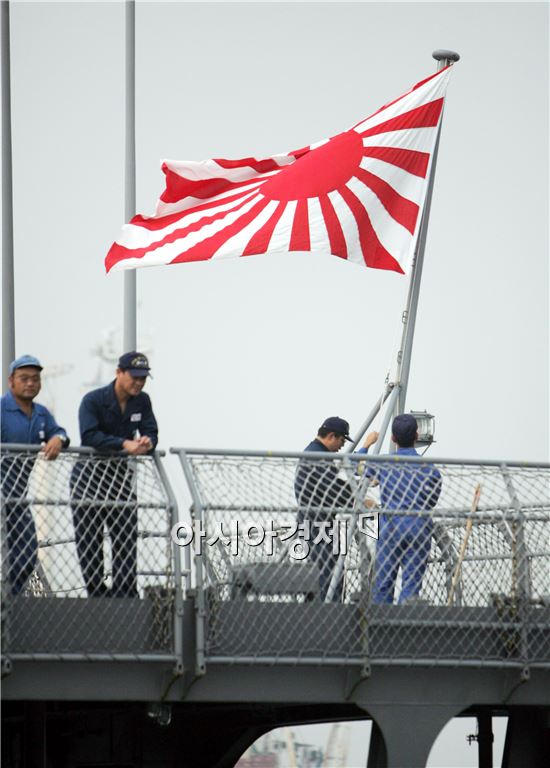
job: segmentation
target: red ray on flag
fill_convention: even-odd
[[[154,216],[135,215],[110,249],[105,260],[106,271],[278,252],[308,251],[333,255],[369,267],[406,273],[412,257],[426,193],[429,171],[450,73],[449,66],[415,85],[412,89],[345,132],[302,149],[260,160],[250,157],[238,160],[216,159],[201,161],[165,161],[161,164],[167,182]]]

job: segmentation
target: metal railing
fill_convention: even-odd
[[[191,520],[180,520],[160,454],[146,457],[104,456],[82,448],[65,451],[54,461],[46,461],[35,446],[3,446],[1,460],[2,520],[2,632],[4,653],[13,658],[183,660],[183,599],[190,582],[190,558],[193,554],[196,668],[202,674],[207,663],[228,662],[366,665],[373,664],[445,664],[550,667],[550,466],[537,465],[340,455],[240,452],[173,449],[183,468],[192,500]]]
[[[176,503],[158,454],[134,458],[126,455],[100,455],[87,448],[64,450],[55,461],[47,461],[37,446],[2,445],[0,458],[2,505],[2,618],[3,652],[11,658],[57,659],[163,659],[181,657],[181,612],[184,588],[180,549],[173,545],[169,532],[178,518]]]
[[[175,448],[192,496],[192,521],[173,530],[183,548],[194,552],[196,577],[196,669],[203,673],[206,663],[421,664],[550,667],[550,466],[400,457],[212,451]]]

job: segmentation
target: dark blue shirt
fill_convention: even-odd
[[[81,440],[82,445],[91,447],[103,451],[115,451],[122,450],[124,440],[132,440],[136,438],[136,431],[142,436],[150,437],[154,450],[158,441],[158,428],[149,397],[144,391],[128,399],[124,413],[122,412],[114,390],[115,381],[108,385],[87,393],[82,400],[79,410],[79,421]]]
[[[30,418],[19,406],[10,390],[1,399],[1,443],[26,444],[38,445],[49,441],[54,435],[59,435],[66,439],[66,445],[68,445],[68,438],[64,429],[58,425],[50,411],[43,405],[33,402]]]
[[[340,464],[327,458],[327,461],[308,461],[304,459],[300,460],[297,467],[294,486],[296,500],[300,506],[321,507],[344,507],[348,505],[353,496],[353,490],[349,484],[338,476]],[[332,453],[321,441],[316,438],[303,451],[308,452],[321,452]],[[303,516],[303,511],[299,514]]]
[[[1,444],[22,444],[39,445],[47,442],[56,435],[66,438],[65,447],[69,442],[65,430],[58,425],[50,411],[43,405],[33,402],[30,418],[18,405],[12,393],[8,391],[1,399],[0,404],[1,432]],[[25,497],[27,485],[34,463],[34,456],[31,461],[23,455],[3,455],[0,466],[2,496],[7,497]]]

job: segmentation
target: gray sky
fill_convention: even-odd
[[[436,414],[436,456],[548,459],[548,214],[547,7],[542,4],[358,3],[202,4],[137,2],[137,210],[150,214],[163,187],[159,159],[261,156],[298,147],[344,130],[436,69],[431,53],[436,47],[452,47],[461,54],[448,90],[413,356],[408,406]],[[380,394],[398,335],[407,279],[397,274],[361,268],[330,257],[297,254],[139,270],[139,341],[151,341],[155,379],[150,384],[161,428],[161,444],[301,450],[327,414],[343,415],[356,430]],[[124,220],[124,11],[122,3],[21,3],[12,3],[12,50],[17,352],[33,351],[49,364],[73,363],[72,373],[54,382],[57,416],[77,439],[76,405],[98,367],[90,352],[108,328],[120,329],[122,321],[122,274],[104,276],[103,259]]]
[[[548,105],[548,5],[541,3],[137,3],[137,211],[151,214],[164,185],[159,160],[270,155],[315,142],[348,128],[436,69],[430,52],[443,46],[460,52],[447,96],[428,239],[407,406],[436,414],[436,456],[549,460]],[[343,415],[356,431],[380,394],[397,339],[408,281],[398,274],[361,268],[332,257],[296,254],[138,270],[138,346],[150,346],[154,378],[148,385],[160,426],[160,445],[302,450],[326,415]],[[46,365],[73,365],[69,374],[53,380],[43,399],[54,396],[56,416],[78,444],[77,407],[99,365],[91,351],[109,329],[120,334],[122,319],[122,274],[105,276],[102,260],[124,221],[124,3],[36,3],[11,1],[12,93],[16,281],[16,353],[36,353]]]

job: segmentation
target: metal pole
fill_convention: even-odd
[[[171,547],[174,560],[174,581],[175,593],[173,619],[173,649],[177,658],[178,672],[183,673],[183,631],[184,597],[182,590],[182,579],[185,578],[185,593],[189,585],[190,568],[186,569],[186,573],[182,574],[180,549],[173,541]],[[177,501],[169,481],[160,457],[157,453],[153,453],[153,459],[169,503],[170,531],[179,520]]]
[[[479,768],[493,768],[493,743],[492,720],[491,713],[484,710],[477,715],[478,727],[478,764]]]
[[[419,234],[411,272],[411,279],[406,308],[403,314],[404,325],[401,348],[398,354],[398,365],[397,382],[400,386],[399,397],[396,406],[395,414],[404,413],[410,368],[416,318],[423,264],[429,218],[442,120],[440,120],[437,138],[432,159],[424,209],[420,225]],[[438,71],[459,60],[459,54],[453,51],[437,50],[432,55],[438,62]]]
[[[378,439],[370,455],[377,455],[379,454],[388,428],[391,416],[400,393],[400,386],[396,385],[392,391],[380,429]]]
[[[508,467],[503,463],[501,469],[505,485],[510,497],[511,505],[514,512],[511,527],[511,580],[511,599],[512,603],[510,607],[512,618],[519,621],[521,625],[517,653],[527,666],[529,659],[529,621],[528,606],[531,595],[531,584],[529,552],[525,538],[524,513],[519,499]]]
[[[377,401],[365,421],[352,441],[347,444],[346,452],[353,452],[365,433],[372,423],[393,389],[393,384],[390,383],[385,386],[384,394]]]
[[[195,652],[195,672],[197,676],[203,676],[206,671],[206,636],[208,629],[209,616],[207,616],[204,578],[204,561],[200,547],[195,557],[195,572],[196,584],[195,607],[196,620],[195,627],[195,641],[196,645]],[[206,522],[201,498],[185,450],[177,450],[176,452],[191,494],[194,512],[194,519],[199,521],[200,531],[206,531]]]
[[[9,364],[15,357],[15,322],[14,299],[13,227],[12,157],[11,122],[10,54],[9,0],[1,0],[1,39],[2,57],[1,70],[2,114],[2,392],[7,380]]]
[[[135,214],[136,204],[136,166],[135,130],[135,0],[125,0],[126,57],[126,96],[125,129],[125,220],[129,221]],[[137,350],[136,317],[136,270],[126,270],[124,274],[124,309],[123,332],[123,352]]]

